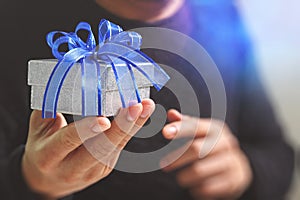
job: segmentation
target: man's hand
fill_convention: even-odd
[[[24,156],[22,162],[22,168],[25,179],[31,189],[36,192],[49,199],[53,199],[61,197],[83,189],[109,175],[115,165],[121,151],[133,135],[140,129],[150,116],[154,110],[155,105],[152,100],[143,100],[143,102],[121,110],[112,123],[106,117],[90,117],[68,125],[62,115],[57,113],[57,119],[41,119],[41,111],[33,111],[30,121],[29,133]]]
[[[162,161],[161,164],[165,171],[171,171],[177,169],[181,169],[177,174],[178,183],[183,187],[187,187],[195,199],[237,199],[247,188],[252,180],[252,172],[247,158],[240,148],[236,139],[226,125],[216,120],[206,119],[200,119],[182,115],[173,109],[168,112],[168,118],[171,123],[165,126],[163,130],[163,135],[168,139],[175,139],[185,137],[195,137],[194,140],[189,143],[190,147],[175,161],[169,165],[165,166],[174,156],[178,155],[178,151],[173,152],[165,157]],[[213,143],[209,143],[210,145],[215,144],[209,153],[204,157],[203,151],[207,150],[206,142],[213,138],[213,140],[217,139],[217,141]],[[221,131],[218,138],[218,131]]]

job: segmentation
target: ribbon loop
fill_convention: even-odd
[[[90,25],[85,22],[80,22],[77,26],[74,32],[68,33],[60,31],[56,31],[50,32],[47,36],[47,43],[52,49],[53,56],[58,59],[58,63],[53,70],[46,86],[44,97],[42,112],[43,118],[55,118],[59,94],[64,81],[69,71],[76,62],[81,62],[82,82],[82,116],[102,115],[101,98],[101,77],[104,73],[100,67],[99,60],[103,60],[110,63],[114,73],[120,96],[123,107],[128,107],[134,102],[141,102],[141,100],[138,89],[132,69],[133,67],[140,71],[153,85],[159,91],[170,78],[154,61],[139,50],[142,43],[142,37],[136,32],[124,32],[121,27],[106,20],[101,20],[98,28],[99,48],[96,48],[96,42]],[[83,41],[78,35],[78,31],[88,31],[87,41]],[[59,47],[63,44],[67,44],[70,49],[66,52],[59,52]],[[55,40],[54,39],[57,34],[63,35]]]
[[[118,34],[122,32],[124,30],[121,27],[115,24],[114,24],[107,20],[103,19],[100,22],[98,29],[99,33],[99,45],[102,46],[107,40],[109,41],[113,36]]]
[[[77,26],[75,30],[75,37],[77,37],[78,44],[79,44],[81,48],[85,48],[89,50],[93,50],[96,46],[96,42],[93,34],[91,26],[88,23],[84,22],[80,22]],[[87,42],[82,41],[80,37],[79,38],[78,33],[80,30],[84,30],[88,32]]]
[[[122,32],[112,37],[111,42],[123,44],[123,45],[133,47],[131,48],[135,49],[139,50],[141,45],[142,45],[142,39],[141,35],[135,32]]]

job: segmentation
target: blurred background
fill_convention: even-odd
[[[235,0],[238,6],[246,24],[247,28],[251,35],[255,48],[259,66],[259,72],[279,118],[286,132],[286,136],[288,140],[298,152],[296,156],[298,159],[298,164],[295,169],[294,182],[287,198],[289,200],[296,200],[300,199],[300,168],[299,164],[300,152],[300,93],[300,11],[300,0]]]

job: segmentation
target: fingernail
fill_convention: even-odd
[[[168,171],[168,168],[169,162],[165,160],[161,160],[163,161],[160,161],[160,166],[161,170],[166,171]]]
[[[133,121],[134,121],[139,117],[140,113],[140,107],[136,105],[129,107],[128,110],[127,116],[127,120],[132,122]]]
[[[102,129],[99,124],[96,124],[92,126],[91,130],[96,133],[100,133],[102,130]]]
[[[160,166],[163,170],[167,165],[167,162],[163,160],[161,161],[160,162]]]
[[[93,126],[92,124],[91,130],[96,133],[98,133],[102,132],[108,128],[109,128],[110,124],[109,120],[106,118],[100,118],[102,119],[97,119],[97,121]]]
[[[177,132],[177,128],[175,126],[171,126],[169,127],[168,127],[166,131],[167,131],[167,133],[170,137],[174,137],[175,136]]]
[[[143,110],[140,116],[142,118],[146,118],[150,115],[153,110],[153,107],[151,106],[144,106]]]

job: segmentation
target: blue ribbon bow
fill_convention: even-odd
[[[141,102],[141,100],[132,69],[133,66],[142,73],[153,85],[159,91],[169,79],[169,76],[149,57],[140,51],[142,40],[141,36],[135,32],[131,32],[123,31],[121,27],[106,20],[101,20],[98,29],[99,43],[98,48],[90,25],[85,22],[80,22],[77,26],[75,32],[68,33],[59,31],[50,32],[47,36],[47,43],[52,49],[52,54],[59,60],[51,74],[45,90],[42,111],[42,118],[56,118],[57,103],[60,91],[64,81],[69,71],[76,62],[81,63],[82,87],[82,116],[101,115],[101,82],[100,78],[105,70],[100,70],[100,66],[99,61],[110,62],[115,76],[123,108],[129,106],[133,102]],[[86,43],[78,36],[78,32],[83,30],[89,32]],[[59,47],[63,44],[67,44],[69,49],[67,52],[60,52]],[[54,41],[54,37],[58,34],[62,35]],[[147,65],[140,65],[140,63],[147,63]],[[98,110],[97,107],[97,99],[98,101]]]

